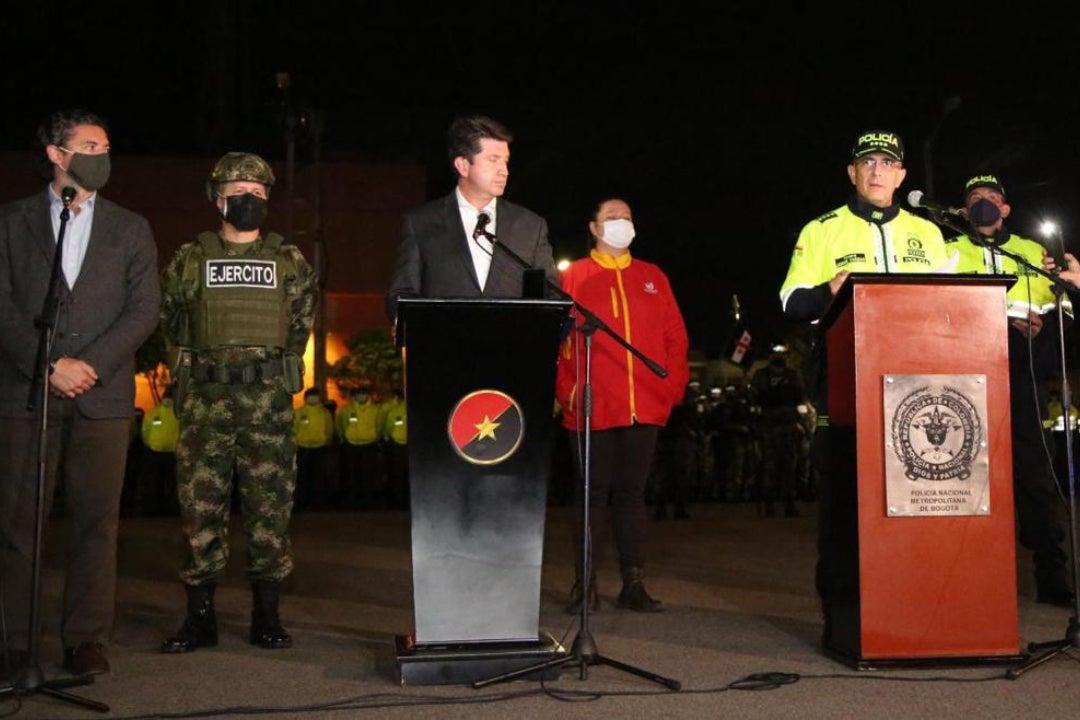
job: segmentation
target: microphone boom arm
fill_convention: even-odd
[[[656,362],[646,356],[614,331],[591,311],[577,301],[557,284],[549,278],[545,272],[545,284],[558,298],[570,301],[574,308],[586,319],[580,327],[585,329],[594,328],[601,329],[616,342],[644,363],[653,373],[662,378],[666,378],[668,374],[667,370]],[[498,248],[519,265],[526,270],[538,270],[509,248],[503,243],[497,241],[495,236],[479,225],[476,231],[490,241],[494,248]]]
[[[936,222],[964,235],[977,245],[988,248],[993,252],[1014,260],[1017,264],[1027,268],[1048,279],[1059,292],[1066,292],[1072,289],[1070,285],[1054,274],[1032,264],[1027,259],[1000,246],[987,242],[968,218],[951,213],[943,213],[931,212]]]

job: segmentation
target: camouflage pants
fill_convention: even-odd
[[[288,530],[292,509],[296,472],[295,459],[296,449],[291,424],[274,423],[265,425],[222,426],[193,424],[183,427],[176,453],[177,488],[183,528],[187,538],[189,551],[181,571],[181,578],[187,585],[199,585],[216,579],[226,568],[229,553],[228,530],[234,474],[240,499],[244,533],[247,540],[247,572],[250,579],[279,582],[289,575],[293,566]]]

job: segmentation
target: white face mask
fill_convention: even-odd
[[[614,220],[607,220],[602,223],[603,231],[602,241],[606,244],[617,249],[624,249],[629,247],[635,235],[635,231],[632,221],[623,219],[616,219]]]

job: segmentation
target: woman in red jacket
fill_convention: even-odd
[[[563,289],[637,351],[667,371],[664,378],[654,372],[637,356],[603,330],[592,333],[590,373],[591,398],[590,435],[590,532],[593,558],[600,558],[608,535],[613,533],[623,584],[616,604],[638,612],[662,611],[662,603],[650,597],[643,586],[647,513],[644,494],[660,428],[666,423],[673,407],[682,400],[689,377],[687,358],[688,340],[684,322],[667,277],[656,265],[631,257],[629,247],[635,235],[630,207],[621,199],[609,198],[598,204],[588,227],[596,243],[589,257],[574,262],[561,275]],[[568,431],[578,477],[575,502],[580,509],[583,498],[584,418],[578,403],[585,380],[585,333],[579,330],[569,335],[560,352],[556,390],[564,425]],[[577,533],[577,579],[566,611],[578,612],[582,598],[581,515]],[[594,566],[590,572],[590,608],[599,607]]]

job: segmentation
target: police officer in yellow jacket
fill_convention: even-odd
[[[855,138],[846,172],[855,192],[847,203],[807,223],[800,232],[779,294],[784,313],[793,318],[816,323],[850,273],[918,273],[947,272],[952,270],[940,229],[935,224],[902,208],[893,198],[906,177],[904,144],[898,134],[881,129],[862,132]],[[852,528],[840,523],[847,514],[835,510],[852,502],[846,491],[830,487],[828,471],[827,422],[825,353],[822,335],[814,338],[808,380],[810,399],[823,418],[814,439],[813,463],[819,469],[822,483],[819,510],[819,554],[815,580],[826,614],[825,643],[829,642],[828,608],[837,600],[848,595],[852,590],[843,584],[852,549]]]
[[[399,509],[408,509],[409,503],[407,464],[407,410],[406,399],[395,389],[389,393],[379,406],[379,425],[385,458],[385,467],[387,479],[387,501],[391,507]]]
[[[150,450],[161,453],[171,453],[175,451],[179,437],[179,423],[175,413],[172,397],[167,394],[161,400],[149,413],[145,414],[141,423],[140,436],[143,443]]]
[[[294,510],[327,507],[328,487],[337,488],[330,456],[334,437],[334,420],[332,414],[323,401],[319,390],[313,387],[304,392],[304,404],[294,410],[293,429],[297,444],[297,477]]]
[[[137,474],[132,491],[132,501],[136,512],[155,512],[165,514],[174,514],[178,511],[175,475],[175,451],[179,438],[179,421],[176,415],[172,394],[168,387],[162,398],[151,410],[143,415],[139,430],[142,446],[137,467],[142,471]]]
[[[298,248],[275,233],[262,233],[274,176],[268,163],[256,154],[233,152],[220,158],[209,175],[205,189],[221,220],[219,231],[200,233],[194,241],[181,246],[163,273],[162,321],[169,346],[179,353],[173,377],[181,433],[176,453],[177,487],[187,551],[180,575],[187,593],[187,616],[178,633],[164,641],[163,652],[182,653],[218,642],[212,594],[228,560],[228,526],[233,477],[237,479],[247,545],[247,574],[254,594],[249,642],[270,649],[291,647],[291,638],[281,625],[278,613],[280,585],[294,567],[288,533],[295,481],[295,441],[292,427],[294,394],[302,390],[302,357],[312,325],[315,301],[314,274]]]
[[[1033,552],[1038,602],[1072,608],[1074,596],[1067,580],[1066,565],[1067,556],[1061,545],[1066,535],[1058,519],[1058,496],[1051,459],[1046,448],[1053,445],[1052,435],[1044,428],[1049,398],[1049,382],[1058,375],[1058,294],[1052,281],[1041,273],[1045,251],[1040,243],[1014,234],[1004,224],[1012,212],[1002,184],[994,174],[980,174],[969,179],[964,186],[964,211],[977,233],[950,238],[946,245],[961,253],[957,272],[1014,276],[1019,279],[1006,292],[1007,303],[1013,462],[1013,487],[1020,543]],[[1063,316],[1072,317],[1072,306],[1066,294],[1061,297]]]
[[[337,412],[335,422],[341,444],[342,482],[338,499],[340,507],[355,509],[359,508],[370,509],[380,504],[385,486],[385,472],[380,442],[379,405],[373,400],[371,388],[358,388]]]
[[[847,276],[853,272],[888,273],[926,273],[943,271],[948,260],[941,231],[935,224],[909,212],[894,202],[894,195],[906,177],[903,142],[897,134],[881,130],[863,132],[856,138],[847,172],[856,194],[846,204],[819,217],[804,226],[797,239],[787,274],[779,293],[785,315],[813,322],[820,317]]]

